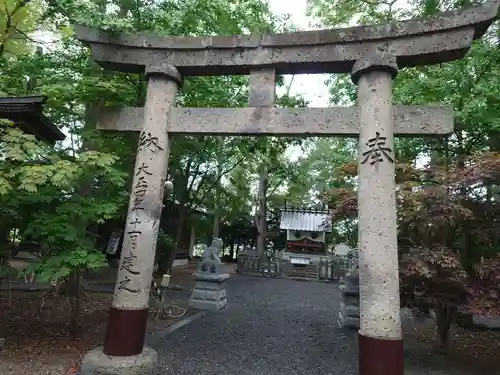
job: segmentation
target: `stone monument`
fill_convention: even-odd
[[[350,251],[353,256],[349,261],[349,269],[346,275],[344,283],[340,287],[342,295],[342,301],[340,306],[340,310],[338,318],[338,323],[340,327],[355,328],[360,328],[360,315],[359,282],[359,264],[357,251]]]
[[[140,132],[138,150],[116,288],[109,318],[104,347],[91,352],[83,359],[83,369],[91,375],[97,367],[100,374],[150,374],[157,356],[152,349],[143,347],[156,240],[169,152],[169,134],[264,136],[330,136],[359,137],[358,167],[359,177],[358,197],[360,244],[359,274],[360,296],[359,367],[360,375],[403,375],[403,345],[400,313],[395,188],[394,136],[448,135],[453,131],[453,112],[451,108],[437,105],[425,106],[392,106],[392,81],[399,69],[446,62],[462,58],[466,54],[474,39],[480,38],[496,18],[499,6],[498,1],[490,1],[455,13],[449,12],[420,20],[394,21],[390,24],[270,35],[210,36],[197,37],[159,36],[143,33],[127,34],[75,26],[76,37],[91,46],[93,58],[103,67],[126,72],[145,73],[148,81],[144,108],[101,109],[98,129]],[[357,88],[357,106],[350,108],[274,108],[275,74],[350,73]],[[183,77],[202,75],[249,75],[249,108],[180,108],[175,106],[176,94]]]
[[[227,307],[227,295],[225,287],[225,282],[230,278],[229,274],[224,271],[224,268],[219,256],[222,246],[222,240],[218,239],[214,239],[211,245],[204,249],[203,257],[197,267],[197,271],[194,275],[196,281],[191,296],[189,306],[193,308],[215,312],[221,312]]]

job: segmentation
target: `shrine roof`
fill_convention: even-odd
[[[317,232],[332,232],[332,216],[331,212],[327,210],[323,210],[292,208],[287,208],[285,209],[281,209],[280,214],[280,229],[285,230],[297,230]]]
[[[20,129],[25,132],[33,135],[40,140],[52,144],[58,141],[64,140],[66,137],[50,119],[43,114],[43,106],[48,98],[44,96],[30,96],[28,97],[0,97],[0,118],[10,120]]]

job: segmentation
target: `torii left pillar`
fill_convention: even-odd
[[[167,126],[170,110],[175,104],[177,92],[182,80],[177,68],[167,65],[146,66],[145,72],[148,80],[143,125],[139,138],[138,148],[122,248],[119,270],[112,305],[110,309],[104,346],[88,353],[84,358],[81,371],[85,375],[141,375],[152,374],[157,362],[157,354],[153,349],[144,346],[151,283],[154,264],[156,244],[163,202],[164,187],[168,165],[169,149],[169,140]]]

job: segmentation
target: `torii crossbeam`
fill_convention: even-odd
[[[301,136],[334,136],[357,137],[360,129],[359,112],[358,107],[346,108],[270,108],[266,107],[244,108],[188,108],[172,107],[166,126],[169,134],[205,135]],[[394,106],[394,134],[401,136],[441,136],[449,134],[453,131],[453,108],[446,106]],[[97,128],[101,130],[116,131],[141,131],[143,127],[144,108],[128,107],[119,109],[101,109],[96,115],[98,122]]]

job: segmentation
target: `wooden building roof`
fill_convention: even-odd
[[[280,210],[280,229],[285,230],[298,230],[316,232],[332,232],[332,213],[328,210],[322,210],[298,208],[285,208]]]
[[[30,96],[28,97],[0,97],[0,119],[6,119],[12,121],[19,128],[26,133],[34,135],[36,138],[49,144],[53,144],[57,141],[65,140],[65,136],[50,119],[43,114],[43,106],[48,98],[44,96]]]

